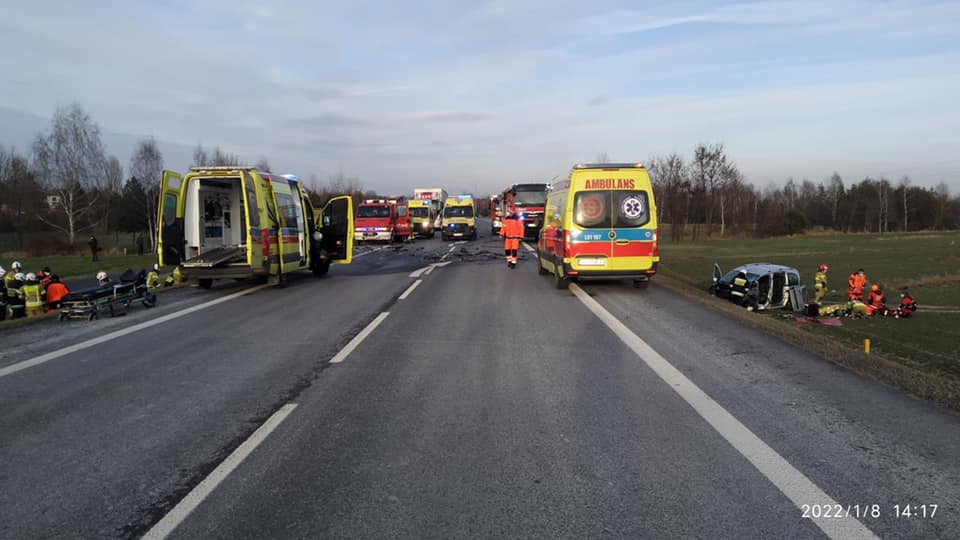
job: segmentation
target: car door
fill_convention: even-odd
[[[352,255],[354,239],[354,222],[352,204],[352,198],[347,195],[333,198],[322,208],[320,221],[322,225],[320,231],[322,235],[321,243],[322,249],[329,254],[331,262],[335,264],[350,264],[352,260]]]

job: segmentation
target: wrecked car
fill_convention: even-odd
[[[715,263],[710,293],[719,297],[726,298],[751,310],[779,309],[791,305],[790,292],[793,287],[802,294],[802,288],[798,287],[800,283],[800,273],[796,268],[770,263],[751,263],[736,267],[725,274],[721,270],[719,264]]]

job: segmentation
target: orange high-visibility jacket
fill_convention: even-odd
[[[70,292],[67,286],[61,282],[55,282],[50,284],[47,290],[47,304],[54,304],[58,302]]]
[[[504,220],[499,234],[504,237],[504,250],[515,250],[519,249],[519,244],[524,235],[524,229],[522,221],[514,217],[512,218],[509,217]]]
[[[862,276],[858,273],[852,273],[848,281],[848,286],[850,291],[862,294],[863,289],[866,284],[866,277]]]

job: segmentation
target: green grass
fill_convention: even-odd
[[[888,305],[898,306],[900,287],[907,285],[921,307],[912,319],[874,318],[859,320],[843,319],[843,327],[797,323],[779,316],[782,310],[756,315],[777,319],[785,325],[801,326],[806,331],[835,340],[846,349],[861,348],[864,339],[870,339],[873,351],[912,368],[931,373],[941,373],[960,378],[960,232],[884,234],[815,235],[755,240],[747,239],[715,239],[675,244],[667,242],[661,245],[661,273],[705,291],[709,287],[713,263],[718,262],[724,272],[746,262],[770,262],[792,266],[800,269],[802,282],[807,286],[807,299],[812,298],[814,272],[821,262],[829,265],[828,283],[831,291],[825,299],[826,303],[846,302],[847,276],[859,268],[864,268],[869,283],[879,283],[886,293]],[[937,312],[932,307],[952,307],[957,313]]]
[[[4,256],[0,263],[8,271],[13,260],[19,260],[23,265],[24,273],[31,272],[35,273],[47,267],[64,279],[79,277],[94,277],[97,272],[102,269],[111,274],[116,274],[130,268],[135,270],[151,268],[156,261],[156,254],[149,253],[142,256],[134,255],[101,255],[99,262],[92,262],[89,253],[82,255],[70,255],[31,257],[20,256],[16,259]]]

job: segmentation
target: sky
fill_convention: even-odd
[[[721,143],[749,181],[761,187],[790,178],[822,181],[836,170],[848,184],[866,177],[910,178],[914,184],[932,186],[943,180],[956,194],[960,187],[960,2],[843,0],[796,2],[494,0],[474,2],[437,0],[324,2],[292,0],[0,1],[0,144],[24,149],[57,107],[78,101],[108,135],[107,148],[127,164],[134,141],[149,135],[160,141],[168,168],[184,170],[195,145],[218,146],[251,162],[266,156],[274,171],[325,180],[340,171],[382,194],[409,194],[416,187],[443,187],[452,192],[493,193],[515,182],[547,180],[605,152],[614,161],[642,161],[676,151],[688,159],[697,143]]]

